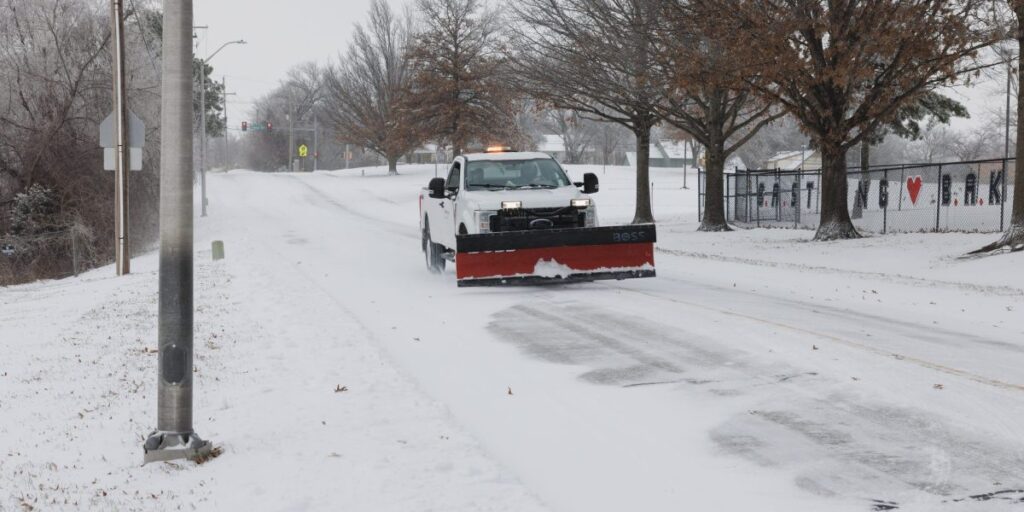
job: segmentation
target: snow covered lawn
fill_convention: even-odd
[[[224,449],[224,454],[198,467],[192,463],[141,465],[141,441],[155,423],[156,259],[152,254],[137,258],[134,275],[117,280],[109,267],[73,279],[0,289],[0,510],[396,510],[620,511],[730,510],[1019,510],[1024,485],[1024,254],[964,260],[958,256],[991,240],[993,235],[886,235],[848,242],[810,243],[811,231],[754,230],[720,234],[696,233],[696,175],[685,190],[679,170],[655,169],[652,178],[659,239],[655,279],[530,288],[457,289],[452,270],[436,277],[424,269],[416,218],[418,190],[434,175],[433,166],[411,166],[388,178],[381,169],[269,175],[239,171],[210,177],[210,217],[197,221],[196,429]],[[602,224],[624,223],[633,217],[634,174],[625,168],[572,167],[570,173],[598,172],[603,188],[596,197]],[[210,241],[225,240],[228,259],[210,263]]]

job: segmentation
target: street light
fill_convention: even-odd
[[[200,163],[201,185],[201,217],[207,217],[206,171],[206,125],[205,80],[206,80],[205,69],[208,62],[222,50],[229,45],[238,44],[243,45],[248,43],[244,40],[237,40],[224,43],[220,47],[207,57],[202,60],[200,68],[201,79],[200,96],[201,119],[200,136]],[[196,27],[199,28],[207,28],[205,27]]]

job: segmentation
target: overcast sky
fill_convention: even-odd
[[[229,46],[219,53],[210,63],[214,68],[213,79],[218,80],[226,76],[228,92],[234,92],[238,95],[229,97],[229,122],[236,128],[242,119],[237,115],[247,113],[252,101],[273,89],[293,65],[310,60],[326,63],[348,44],[355,23],[363,21],[369,9],[370,0],[308,0],[289,2],[278,0],[254,0],[236,1],[214,0],[194,0],[194,21],[197,26],[208,26],[208,30],[198,30],[199,44],[198,56],[207,56],[227,41],[243,39],[249,44]],[[389,0],[395,8],[403,4],[398,0]]]

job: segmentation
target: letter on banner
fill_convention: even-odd
[[[1002,204],[1002,192],[1001,188],[1004,172],[1000,170],[1000,171],[991,172],[990,175],[989,202],[990,205]]]
[[[868,198],[870,187],[870,181],[858,180],[857,189],[855,195],[855,206],[867,209]]]

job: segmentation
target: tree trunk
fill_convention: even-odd
[[[1024,192],[1017,187],[1024,185],[1024,160],[1018,155],[1014,162],[1014,196],[1011,213],[1010,223],[1001,239],[978,250],[970,252],[972,254],[978,254],[1008,247],[1015,251],[1024,250]],[[1019,49],[1024,49],[1024,28],[1021,24],[1024,20],[1024,3],[1016,3],[1014,7],[1014,12],[1017,19],[1017,41]],[[1024,119],[1024,76],[1019,72],[1017,74],[1018,84],[1017,119]],[[1016,148],[1024,148],[1024,132],[1018,122],[1016,137]]]
[[[1014,197],[1010,225],[1003,240],[1004,244],[1015,248],[1024,245],[1024,192],[1019,187],[1024,186],[1024,159],[1020,158],[1019,148],[1024,148],[1024,133],[1020,123],[1017,124],[1016,145],[1018,152],[1014,167]],[[1020,24],[1024,19],[1024,4],[1016,3],[1014,9],[1018,20],[1017,39],[1019,48],[1024,48],[1024,28]],[[1024,77],[1018,70],[1017,74],[1018,84],[1017,119],[1024,119],[1024,101],[1022,101],[1022,93],[1024,93]]]
[[[725,160],[723,143],[713,143],[707,147],[706,168],[704,214],[698,231],[712,232],[732,231],[726,222],[724,202],[724,170]]]
[[[821,208],[821,217],[819,227],[814,239],[818,241],[861,238],[853,224],[849,214],[848,205],[848,188],[845,152],[838,144],[831,144],[823,142],[820,148],[822,159]]]
[[[388,175],[398,175],[397,169],[397,165],[399,158],[398,156],[387,156],[388,166]]]
[[[638,122],[633,129],[637,139],[636,200],[636,209],[633,224],[655,223],[651,205],[651,185],[649,177],[651,127]]]

